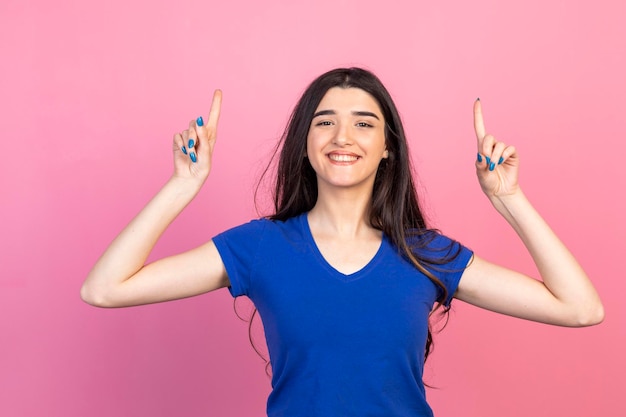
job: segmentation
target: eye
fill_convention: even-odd
[[[317,123],[316,122],[316,126],[328,126],[332,125],[332,122],[327,120],[324,120]]]
[[[358,122],[356,125],[359,127],[365,127],[363,128],[373,127],[372,125],[366,122]]]

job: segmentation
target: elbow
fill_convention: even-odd
[[[96,294],[93,290],[87,283],[83,283],[83,284],[80,290],[80,296],[83,302],[93,306],[100,306],[99,303],[100,301]]]
[[[598,304],[592,307],[580,312],[576,317],[574,327],[587,327],[597,325],[603,322],[605,317],[605,313],[604,308],[601,302],[596,303]]]
[[[603,306],[600,302],[593,316],[588,325],[597,325],[603,322],[605,317],[605,311]]]
[[[80,290],[80,296],[83,301],[88,304],[95,307],[108,308],[113,306],[107,301],[107,297],[105,296],[103,291],[99,291],[91,285],[90,286],[86,281],[82,286]]]

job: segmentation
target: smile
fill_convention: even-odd
[[[329,158],[334,161],[339,162],[353,162],[359,159],[359,156],[355,155],[341,154],[335,154],[333,153],[328,155]]]

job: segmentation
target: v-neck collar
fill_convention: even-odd
[[[364,277],[373,269],[374,269],[384,255],[385,251],[388,247],[388,243],[384,232],[382,238],[379,248],[371,259],[359,270],[349,274],[344,274],[331,265],[323,255],[319,249],[312,234],[308,220],[308,213],[306,212],[299,216],[299,222],[305,239],[310,246],[314,255],[317,259],[320,265],[332,276],[342,281],[347,282],[354,281]]]

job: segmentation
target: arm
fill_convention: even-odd
[[[81,289],[81,298],[89,304],[104,307],[119,307],[159,302],[192,296],[230,285],[225,269],[215,246],[210,242],[184,253],[161,259],[145,266],[146,260],[157,241],[166,228],[198,193],[209,174],[221,104],[221,91],[215,91],[207,126],[203,125],[201,118],[190,123],[188,129],[174,136],[174,172],[171,178],[157,194],[111,243],[90,272]]]
[[[600,323],[604,317],[603,307],[598,294],[584,271],[574,257],[529,202],[518,185],[519,160],[515,148],[496,141],[494,137],[485,133],[480,102],[476,101],[474,107],[474,119],[478,145],[477,173],[481,187],[496,209],[514,229],[528,250],[541,276],[541,281],[490,263],[476,256],[464,273],[455,297],[480,307],[504,314],[541,322],[565,326],[586,326]]]

